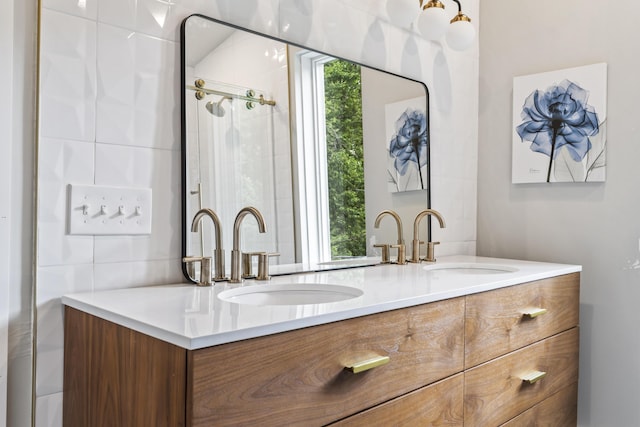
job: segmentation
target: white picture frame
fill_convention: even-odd
[[[600,63],[590,65],[516,77],[513,81],[513,132],[512,155],[512,183],[595,182],[605,182],[606,172],[607,63]]]

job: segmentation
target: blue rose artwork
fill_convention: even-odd
[[[401,113],[388,113],[387,121],[394,120],[387,125],[392,127],[391,135],[388,144],[388,152],[390,163],[387,169],[389,188],[391,192],[396,192],[418,190],[423,190],[427,188],[426,172],[427,168],[428,135],[427,120],[424,110],[405,105],[415,104],[415,100],[410,100],[409,104],[394,105],[404,107]],[[424,97],[421,102],[424,103]]]
[[[580,182],[604,180],[605,155],[605,113],[606,63],[597,65],[519,78],[535,82],[552,78],[558,75],[575,76],[554,81],[543,89],[532,89],[524,98],[518,108],[516,79],[514,79],[514,115],[516,138],[514,144],[528,144],[530,156],[526,156],[523,150],[514,146],[513,182]],[[595,103],[590,100],[595,92]],[[578,81],[585,81],[590,85],[579,83]],[[515,120],[518,112],[519,122]]]

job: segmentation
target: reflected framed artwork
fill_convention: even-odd
[[[401,192],[427,189],[427,178],[426,178],[428,163],[427,147],[428,143],[428,124],[425,109],[426,102],[425,97],[418,97],[385,105],[386,136],[388,156],[387,177],[387,186],[390,193]]]
[[[604,182],[606,167],[606,139],[607,63],[600,63],[580,67],[516,77],[513,81],[513,131],[512,154],[512,183],[593,182]]]

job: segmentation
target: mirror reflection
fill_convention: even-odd
[[[227,268],[230,264],[234,217],[243,208],[251,205],[260,211],[266,224],[266,233],[259,233],[257,222],[248,218],[243,222],[240,246],[243,252],[266,252],[270,254],[271,274],[280,274],[378,263],[376,241],[395,241],[395,227],[373,229],[373,220],[380,211],[387,209],[406,210],[408,219],[429,205],[428,140],[428,92],[422,83],[239,28],[199,15],[192,15],[182,25],[183,105],[183,256],[212,256],[217,236],[212,225],[204,222],[197,233],[191,232],[191,222],[198,209],[211,208],[220,219]],[[199,273],[185,270],[185,276],[194,281]]]

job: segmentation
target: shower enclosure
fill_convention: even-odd
[[[186,103],[195,112],[189,116],[198,122],[188,128],[198,130],[187,136],[189,140],[187,156],[190,196],[187,202],[190,219],[202,206],[216,211],[222,222],[223,246],[226,250],[226,265],[230,266],[233,222],[238,211],[247,206],[256,207],[264,216],[267,226],[267,233],[259,234],[256,222],[249,220],[243,222],[241,249],[245,252],[261,251],[280,254],[280,262],[294,262],[295,254],[278,241],[294,241],[292,222],[293,210],[291,199],[291,188],[290,171],[282,171],[283,165],[278,162],[280,156],[285,153],[288,159],[288,139],[282,143],[287,147],[278,147],[274,132],[275,109],[277,104],[268,93],[255,88],[244,87],[203,79],[196,79],[196,95]],[[205,225],[198,234],[192,233],[189,245],[189,254],[210,256],[214,240],[213,227]],[[199,98],[197,89],[204,89]]]

